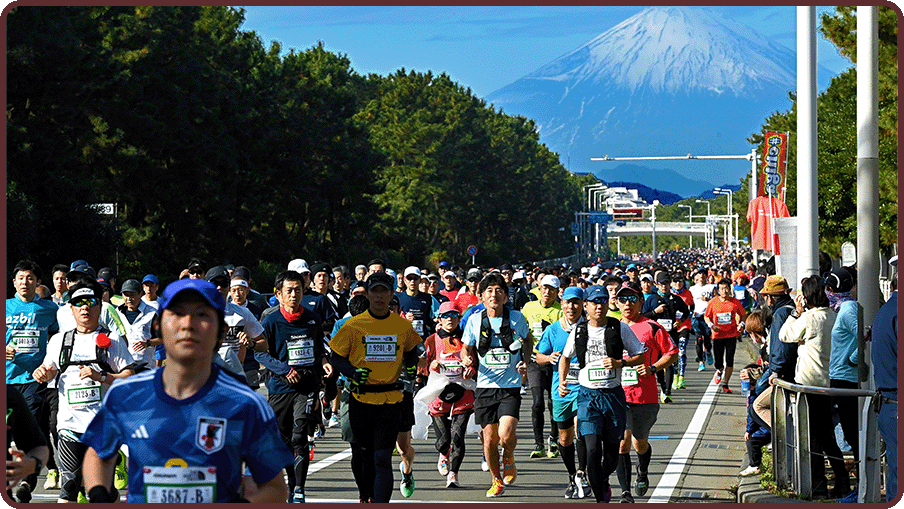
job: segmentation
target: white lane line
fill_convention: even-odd
[[[710,383],[701,400],[689,425],[653,493],[647,503],[668,503],[678,483],[688,461],[692,450],[702,432],[719,386]]]
[[[348,458],[352,455],[351,448],[349,448],[341,452],[332,455],[317,462],[309,467],[309,475],[328,467],[338,462]]]

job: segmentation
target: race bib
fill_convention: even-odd
[[[735,290],[734,295],[735,293],[735,298],[741,301],[745,299],[746,294],[746,290]]]
[[[669,319],[658,319],[657,322],[658,323],[667,331],[671,331],[673,327],[673,320]]]
[[[364,339],[366,349],[365,360],[369,362],[392,362],[396,360],[397,340],[395,335],[367,335]]]
[[[423,336],[424,334],[424,321],[422,320],[413,320],[411,321],[413,328],[417,334]]]
[[[684,316],[683,312],[679,311],[676,310],[676,321],[678,321],[680,322]]]
[[[608,388],[618,385],[616,378],[616,370],[603,367],[602,363],[602,359],[597,359],[587,364],[579,373],[579,381],[582,386],[595,389],[600,388]]]
[[[732,323],[731,316],[732,316],[730,312],[725,313],[716,313],[717,323],[719,325],[727,325]]]
[[[622,374],[621,381],[623,386],[627,386],[636,385],[639,380],[637,369],[633,367],[624,367],[622,370]]]
[[[66,391],[67,403],[71,406],[80,407],[101,402],[102,398],[101,391],[101,383],[88,380],[86,382],[67,388]]]
[[[142,468],[145,491],[145,495],[147,503],[213,503],[216,499],[216,467],[167,467],[157,466]]]
[[[37,353],[39,349],[40,330],[17,330],[12,332],[12,341],[15,346],[17,353],[30,354]]]
[[[566,381],[566,384],[573,384],[579,382],[579,374],[580,368],[569,368],[565,381]]]
[[[463,373],[463,367],[460,360],[456,359],[450,360],[444,360],[440,361],[441,368],[440,372],[450,377],[459,376]]]
[[[496,348],[489,350],[483,360],[484,365],[493,370],[503,370],[508,368],[511,363],[512,353],[501,348]]]
[[[312,365],[314,361],[314,353],[313,340],[307,339],[306,338],[287,342],[288,358],[288,364],[291,366],[305,366]]]

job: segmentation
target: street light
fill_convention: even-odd
[[[727,201],[727,213],[729,222],[728,229],[728,235],[727,235],[729,247],[731,247],[732,243],[733,220],[732,217],[732,202],[733,192],[731,189],[715,188],[714,190],[714,194],[722,194],[728,196]]]
[[[689,209],[689,222],[692,223],[693,216],[692,215],[692,205],[678,204],[679,207],[685,207]],[[689,235],[689,247],[693,249],[693,235]]]
[[[655,263],[657,260],[657,247],[656,224],[656,208],[660,203],[659,199],[654,199],[651,206],[652,212],[651,222],[652,230],[652,254],[653,258],[652,261]]]
[[[711,216],[711,212],[710,207],[711,203],[709,200],[705,200],[697,199],[695,203],[705,203],[707,206],[707,224],[709,225],[706,232],[709,232],[712,223]],[[707,234],[707,238],[705,243],[707,248],[711,247],[709,236]]]

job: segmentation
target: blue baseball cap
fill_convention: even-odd
[[[215,285],[205,280],[185,278],[174,282],[168,285],[160,296],[158,300],[160,310],[166,309],[175,297],[180,293],[184,291],[194,291],[198,293],[216,310],[220,313],[224,313],[226,304],[222,295]]]
[[[574,299],[584,300],[584,291],[581,287],[570,286],[564,290],[562,298],[563,302]]]
[[[151,274],[146,274],[142,280],[142,283],[149,282],[156,283],[154,284],[159,284],[159,280],[158,279],[155,275]]]
[[[70,264],[70,270],[72,270],[80,266],[87,266],[89,265],[87,261],[83,260],[76,260]]]
[[[634,263],[630,264],[626,267],[625,271],[633,270],[637,270],[637,267]]]
[[[589,301],[595,301],[599,299],[606,301],[608,301],[609,297],[608,290],[604,286],[598,285],[593,285],[588,287],[584,293],[584,300]]]

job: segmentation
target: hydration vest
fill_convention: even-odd
[[[477,350],[480,356],[484,357],[490,348],[492,332],[487,310],[481,311],[481,319],[480,336],[478,341]],[[511,345],[515,342],[513,333],[510,322],[510,314],[507,307],[503,307],[502,320],[499,333],[501,345],[506,351],[510,351]]]
[[[72,354],[76,330],[72,329],[64,333],[59,361],[60,367],[58,374],[62,374],[68,367],[75,365],[81,365],[98,364],[101,368],[101,370],[110,373],[117,373],[112,369],[108,363],[108,354],[107,350],[95,345],[96,351],[95,359],[75,362],[70,361]],[[101,327],[96,332],[106,334],[110,332]]]
[[[607,320],[604,332],[604,338],[605,352],[607,356],[612,358],[621,359],[623,355],[624,347],[620,331],[621,322],[613,317],[607,317]],[[580,368],[584,368],[589,334],[587,321],[582,321],[575,326],[575,351],[578,358]]]

